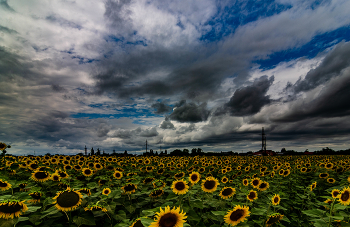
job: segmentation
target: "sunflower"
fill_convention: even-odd
[[[249,184],[249,180],[247,179],[243,179],[242,183],[243,183],[244,186],[248,186]]]
[[[222,176],[221,182],[226,184],[229,180],[225,175],[223,178]]]
[[[184,172],[182,172],[175,174],[174,177],[177,181],[178,180],[184,177],[185,176]]]
[[[336,182],[337,181],[333,178],[329,178],[328,177],[327,182],[332,184]]]
[[[153,182],[153,186],[154,188],[163,189],[166,185],[166,183],[161,180],[156,180],[158,181]]]
[[[60,179],[61,179],[59,174],[55,173],[51,175],[51,180],[54,181],[60,181]]]
[[[192,172],[189,177],[189,181],[193,184],[195,184],[199,182],[200,178],[200,174],[197,172]]]
[[[123,190],[125,194],[131,194],[135,192],[137,188],[137,185],[136,185],[132,183],[128,184],[122,187],[122,191]]]
[[[103,165],[99,163],[94,163],[94,168],[98,170],[99,170],[103,169]]]
[[[32,177],[31,178],[36,181],[39,182],[44,182],[50,179],[50,174],[48,172],[44,171],[36,171],[32,173]]]
[[[262,183],[258,186],[258,190],[263,191],[265,191],[268,187],[269,189],[269,183],[265,181],[261,182]]]
[[[183,210],[180,214],[180,207],[171,209],[169,208],[171,207],[167,206],[164,211],[161,207],[160,210],[160,212],[156,212],[156,215],[154,220],[149,227],[177,227],[184,226],[182,225],[186,222],[185,219],[187,218],[186,213],[183,212]]]
[[[81,188],[83,189],[78,190],[78,192],[83,193],[89,196],[91,195],[91,190],[86,188]]]
[[[107,196],[111,193],[111,189],[109,188],[105,188],[102,190],[102,194]]]
[[[210,193],[214,192],[217,188],[218,185],[220,184],[216,178],[212,177],[208,177],[204,180],[202,180],[202,183],[201,187],[203,191]]]
[[[310,187],[310,191],[314,191],[312,190],[315,189],[317,184],[317,182],[312,183],[309,187]]]
[[[87,177],[88,177],[93,175],[93,171],[91,169],[87,168],[83,168],[82,170],[82,174]]]
[[[308,168],[304,167],[302,167],[301,170],[301,172],[305,173],[306,172]]]
[[[147,172],[152,172],[154,168],[153,166],[147,166],[146,169]]]
[[[319,176],[319,178],[323,179],[328,178],[329,174],[327,173],[320,173]]]
[[[325,167],[327,169],[332,169],[333,167],[333,163],[330,163],[330,162],[326,164]]]
[[[161,196],[165,193],[164,192],[162,189],[159,189],[155,190],[150,194],[148,195],[152,198],[156,198]]]
[[[220,192],[220,194],[219,194],[222,199],[226,199],[232,197],[235,193],[236,192],[235,188],[229,187],[224,187]]]
[[[332,206],[330,205],[334,202],[333,201],[332,199],[328,199],[323,202],[327,204],[330,206]],[[323,206],[327,209],[329,209],[329,207],[327,206]]]
[[[266,227],[270,226],[278,222],[282,219],[284,215],[282,215],[278,213],[273,213],[275,214],[269,215],[267,222],[266,220]]]
[[[58,173],[62,179],[68,178],[69,176],[66,171],[63,171],[59,170],[55,172]]]
[[[271,179],[272,178],[275,176],[275,172],[273,170],[270,175]]]
[[[290,173],[290,169],[286,169],[285,171],[284,169],[283,176],[284,177],[285,177],[289,175]]]
[[[72,211],[78,208],[82,201],[82,194],[78,191],[71,190],[69,187],[64,191],[59,191],[53,199],[54,200],[56,200],[53,203],[58,210],[65,211]]]
[[[253,201],[257,199],[258,197],[257,192],[253,190],[252,190],[248,193],[247,198],[248,200]]]
[[[152,182],[153,180],[154,182],[154,178],[150,177],[146,177],[148,178],[144,179],[143,183],[146,184],[148,184]]]
[[[116,171],[113,173],[113,177],[117,179],[121,179],[123,177],[123,173],[120,171]]]
[[[279,205],[281,199],[279,195],[277,194],[276,194],[272,197],[271,201],[272,199],[272,203],[274,206]]]
[[[20,190],[21,191],[27,191],[30,189],[26,188],[28,189],[24,188],[29,184],[25,183],[21,183],[19,184]],[[1,184],[1,179],[0,181],[0,186]]]
[[[17,200],[5,200],[0,203],[0,218],[9,219],[9,218],[14,219],[15,217],[19,217],[22,213],[26,212],[28,209],[24,201],[21,202]]]
[[[42,198],[42,194],[39,190],[38,192],[34,192],[29,194],[29,196],[30,196],[34,199],[32,200],[27,201],[30,203],[35,203],[40,202],[41,196]]]
[[[236,205],[233,210],[229,210],[227,214],[224,217],[226,223],[230,225],[235,226],[241,222],[243,222],[247,219],[245,218],[251,215],[250,214],[249,207],[244,206]]]
[[[188,186],[186,181],[180,180],[173,182],[171,187],[174,193],[179,195],[180,194],[186,194],[188,192],[189,186]]]
[[[254,177],[256,178],[252,179],[251,184],[254,188],[258,188],[259,186],[262,182],[260,179],[261,178]]]
[[[280,169],[279,171],[279,175],[283,176],[284,174],[285,169],[284,171],[284,169]]]
[[[3,192],[4,191],[11,188],[12,185],[6,181],[4,181],[0,179],[0,188]]]
[[[2,151],[6,149],[7,147],[7,145],[5,143],[1,142],[0,143],[0,150]]]
[[[341,204],[345,205],[349,205],[350,203],[350,188],[348,187],[346,188],[345,188],[342,190],[338,196],[338,199]]]
[[[100,211],[107,212],[107,209],[100,205],[96,204],[94,205],[89,205],[83,209],[85,210],[83,211],[90,211],[88,210],[93,211]]]

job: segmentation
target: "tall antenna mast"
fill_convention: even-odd
[[[146,154],[147,152],[147,139],[146,141]]]
[[[87,148],[85,144],[85,156],[87,156]]]
[[[264,131],[264,127],[262,127],[262,151],[266,151],[266,137]]]

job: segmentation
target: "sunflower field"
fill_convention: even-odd
[[[71,226],[77,227],[90,226],[113,227],[185,227],[194,226],[198,227],[245,226],[314,226],[318,227],[329,226],[350,226],[350,186],[350,156],[343,155],[325,156],[320,155],[308,156],[187,156],[127,156],[123,157],[109,156],[82,156],[49,155],[45,156],[2,156],[0,171],[0,227],[15,227],[46,226],[57,227]]]

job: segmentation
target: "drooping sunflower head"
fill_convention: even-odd
[[[0,143],[0,150],[2,151],[6,149],[7,147],[7,145],[5,143],[1,142]]]
[[[350,188],[348,187],[346,188],[344,188],[340,193],[338,197],[339,202],[344,205],[346,205],[346,206],[350,204]]]
[[[137,188],[137,185],[131,183],[129,184],[128,184],[122,187],[122,191],[123,190],[125,194],[131,194],[135,192]]]
[[[271,201],[272,199],[272,204],[276,206],[277,205],[279,205],[280,201],[281,200],[279,195],[277,194],[276,194],[272,197]]]
[[[0,188],[3,192],[4,191],[11,188],[12,185],[6,181],[4,181],[0,179]]]
[[[101,205],[95,204],[93,205],[89,205],[83,209],[86,211],[90,211],[88,210],[93,211],[100,211],[107,212],[107,209]]]
[[[57,193],[55,197],[53,198],[54,202],[53,203],[58,210],[65,211],[70,211],[74,210],[78,208],[82,201],[82,194],[78,191],[71,190],[69,187],[64,191],[61,191]]]
[[[244,206],[236,205],[233,210],[229,210],[227,214],[224,217],[225,222],[230,225],[234,226],[240,223],[240,222],[244,222],[249,215],[250,217],[250,214],[249,207]]]
[[[312,191],[316,188],[317,182],[315,182],[311,184],[310,187],[310,191]]]
[[[226,199],[227,199],[233,196],[236,192],[235,188],[229,187],[224,187],[220,192],[220,194],[219,194],[221,198]]]
[[[197,172],[192,172],[189,177],[189,181],[193,184],[195,184],[199,182],[200,178],[200,174]]]
[[[158,190],[154,190],[149,196],[152,198],[155,198],[159,197],[164,194],[164,191],[161,189],[156,189]]]
[[[40,200],[43,194],[41,193],[43,192],[37,191],[35,192],[33,192],[28,195],[30,196],[34,199],[32,200],[27,201],[30,203],[35,203],[40,202]]]
[[[186,213],[182,212],[180,212],[180,207],[171,209],[169,208],[171,207],[167,206],[164,211],[161,207],[160,210],[160,212],[156,212],[156,216],[154,220],[149,227],[178,227],[183,226],[183,225],[186,221],[185,219],[187,218]]]
[[[265,181],[262,181],[260,185],[258,186],[258,190],[263,191],[264,191],[269,188],[269,183]]]
[[[217,187],[219,184],[218,180],[216,178],[212,177],[208,177],[204,180],[202,180],[202,184],[201,186],[202,190],[206,192],[211,193],[215,191],[216,191]]]
[[[50,174],[48,172],[44,171],[36,171],[32,173],[32,179],[38,182],[44,182],[50,179]]]
[[[188,191],[189,187],[186,181],[180,180],[173,182],[171,187],[174,193],[179,195],[180,194],[186,194]]]
[[[253,190],[252,190],[248,193],[247,198],[248,200],[253,201],[257,199],[258,197],[257,192]]]
[[[19,216],[28,210],[28,209],[24,201],[12,200],[5,200],[0,203],[0,218],[8,219],[12,219]]]
[[[266,226],[269,227],[267,226],[272,226],[274,224],[278,222],[282,219],[284,215],[282,215],[278,213],[273,213],[275,214],[269,215],[267,222],[266,220]]]
[[[102,194],[107,196],[111,193],[111,189],[109,188],[105,188],[102,190]]]
[[[166,185],[166,183],[161,180],[155,180],[157,181],[153,182],[153,187],[156,188],[161,189],[165,187]]]

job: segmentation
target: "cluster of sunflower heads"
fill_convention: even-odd
[[[28,209],[24,201],[14,200],[6,200],[0,203],[0,218],[9,219],[11,218],[12,219],[15,217],[19,217],[22,213],[26,212]]]

